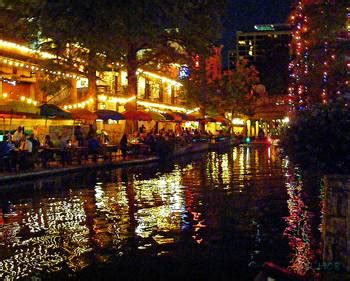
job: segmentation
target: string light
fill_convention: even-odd
[[[39,68],[38,65],[33,64],[25,63],[21,61],[0,56],[0,63],[6,64],[8,65],[26,69],[33,71],[41,71],[48,74],[62,77],[63,78],[70,78],[75,79],[80,78],[84,78],[84,76],[66,72],[58,71],[51,70],[46,68]]]
[[[0,49],[3,49],[7,51],[13,51],[17,53],[21,53],[27,55],[33,56],[37,56],[43,59],[53,59],[57,58],[56,56],[47,52],[37,51],[39,50],[34,50],[25,46],[15,43],[3,40],[0,40]]]
[[[291,15],[290,20],[292,27],[293,25],[292,34],[292,42],[290,46],[294,51],[296,57],[289,63],[290,83],[288,90],[288,94],[289,96],[288,100],[289,104],[293,106],[294,109],[301,109],[305,108],[308,94],[308,90],[307,86],[303,83],[304,79],[308,76],[309,72],[309,64],[308,60],[309,56],[308,42],[304,38],[304,34],[309,30],[308,25],[308,20],[304,13],[304,5],[303,1],[299,1],[296,6],[294,13]]]
[[[155,108],[169,110],[179,112],[187,113],[193,111],[191,112],[195,112],[190,109],[187,109],[183,107],[173,106],[164,104],[149,102],[145,101],[137,100],[137,104],[143,106],[147,108]]]
[[[94,101],[94,99],[92,98],[90,98],[86,100],[78,103],[68,105],[64,105],[63,108],[64,109],[66,110],[79,109],[85,108],[86,106],[91,105]]]
[[[139,75],[144,74],[144,75],[158,79],[159,79],[163,82],[165,82],[171,84],[171,85],[180,87],[183,86],[182,83],[178,82],[177,81],[154,73],[146,71],[141,70],[143,69],[138,69],[137,74]]]
[[[32,105],[36,106],[38,105],[38,101],[33,100],[35,99],[28,98],[24,96],[21,96],[20,99],[20,101],[25,102],[29,104],[34,104]]]

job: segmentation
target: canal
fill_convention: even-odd
[[[199,154],[179,159],[173,162],[111,170],[96,171],[84,174],[71,174],[24,183],[2,186],[0,193],[0,280],[37,278],[54,280],[75,279],[89,280],[110,279],[142,280],[146,279],[161,280],[174,277],[185,280],[253,280],[263,262],[270,261],[299,273],[309,273],[317,270],[320,241],[320,190],[311,183],[304,182],[297,169],[291,167],[287,159],[280,158],[278,149],[273,146],[240,146],[227,151]]]

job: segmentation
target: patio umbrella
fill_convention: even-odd
[[[30,115],[35,115],[39,114],[39,110],[36,106],[21,101],[17,101],[11,100],[0,103],[0,114],[5,114],[7,118],[8,114],[10,118],[10,125],[9,125],[11,128],[12,120],[13,118],[17,116]],[[5,124],[4,120],[5,120],[3,116],[3,124]]]
[[[188,115],[191,121],[196,121],[196,120],[198,121],[203,119],[201,114],[198,112],[194,112],[190,114],[188,114]]]
[[[139,110],[129,110],[131,111],[126,111],[122,113],[125,116],[126,120],[141,121],[151,121],[152,119],[151,113],[150,115],[149,112],[147,112]]]
[[[169,113],[165,113],[164,116],[167,119],[165,120],[172,121],[182,121],[182,117],[179,115],[173,112],[167,112]]]
[[[44,104],[39,107],[40,109],[40,115],[45,117],[48,118],[57,118],[68,119],[72,119],[72,117],[71,113],[68,112],[53,104]]]
[[[98,110],[94,113],[96,114],[98,119],[101,119],[105,121],[105,120],[109,120],[109,119],[117,121],[121,120],[125,120],[126,119],[124,115],[116,111],[108,110]]]
[[[225,124],[229,124],[230,122],[229,120],[221,116],[212,116],[214,117],[210,117],[216,121],[214,122],[220,122]]]
[[[75,109],[70,111],[71,114],[73,119],[76,120],[87,120],[92,121],[97,119],[98,117],[98,115],[97,114],[86,109]]]
[[[176,112],[176,114],[180,116],[182,120],[189,121],[194,121],[194,120],[191,116],[187,115],[184,113]]]
[[[157,121],[166,121],[166,117],[159,113],[151,111],[148,111],[150,112],[146,112],[151,115],[152,120]]]
[[[207,122],[219,122],[217,120],[211,117],[207,117],[203,119],[199,119],[200,121]]]
[[[0,113],[11,114],[22,114],[35,115],[39,114],[39,112],[40,110],[35,106],[31,104],[26,103],[21,101],[17,101],[11,100],[13,101],[7,101],[3,103],[0,103]]]

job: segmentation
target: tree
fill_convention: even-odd
[[[137,92],[137,81],[136,74],[138,67],[151,68],[160,63],[179,62],[192,64],[192,58],[197,54],[201,56],[203,63],[210,52],[212,45],[220,38],[221,24],[221,17],[224,10],[224,0],[214,1],[183,0],[175,1],[154,0],[150,1],[130,0],[120,6],[119,16],[115,18],[114,24],[116,32],[112,40],[121,47],[124,53],[122,55],[127,66],[128,78],[128,89],[129,95],[134,96]],[[134,12],[130,14],[131,9]]]
[[[294,104],[296,109],[302,109],[315,103],[321,102],[326,103],[330,100],[335,98],[345,91],[346,85],[346,72],[345,55],[347,47],[344,40],[346,36],[342,39],[342,34],[346,33],[345,29],[348,1],[344,0],[334,1],[321,0],[317,1],[298,1],[295,9],[291,15],[291,22],[293,26],[293,37],[292,48],[294,55],[294,59],[290,66],[291,72],[290,94],[291,100]]]
[[[64,0],[57,1],[41,0],[4,0],[5,5],[1,11],[4,20],[4,24],[0,24],[0,33],[6,25],[6,14],[12,14],[16,15],[16,19],[21,23],[21,33],[14,30],[7,30],[10,35],[22,38],[38,49],[52,52],[57,55],[52,62],[41,62],[44,64],[53,64],[57,67],[64,68],[69,68],[87,75],[89,79],[89,92],[91,96],[96,98],[96,71],[105,69],[107,64],[106,55],[106,50],[111,50],[109,36],[112,32],[111,27],[108,22],[113,16],[113,9],[107,9],[110,1],[106,0],[97,1],[89,0],[78,0],[74,1]]]
[[[294,117],[291,122],[282,135],[281,141],[281,145],[289,156],[291,160],[302,167],[307,170],[318,170],[325,173],[349,173],[349,167],[350,155],[349,151],[350,131],[343,128],[348,128],[348,121],[350,117],[350,109],[341,102],[313,105],[305,110],[296,112]]]
[[[162,62],[189,61],[190,57],[197,53],[204,57],[208,55],[212,43],[219,39],[222,13],[223,13],[225,0],[212,1],[186,0],[173,1],[167,0],[131,0],[127,1],[117,0],[78,0],[74,1],[66,0],[55,1],[43,0],[7,0],[9,9],[21,11],[23,20],[30,19],[26,22],[40,37],[52,39],[58,55],[65,54],[67,44],[74,44],[78,43],[81,48],[75,48],[82,53],[69,57],[73,65],[76,63],[77,57],[86,62],[86,68],[90,78],[93,82],[95,70],[99,67],[105,67],[105,61],[118,61],[126,65],[128,76],[128,91],[130,96],[135,96],[137,92],[137,70],[141,67],[152,67]],[[101,59],[97,54],[102,54],[105,60]]]
[[[242,114],[249,115],[253,114],[253,106],[254,96],[252,95],[253,91],[253,87],[259,83],[259,74],[254,66],[248,66],[248,62],[245,60],[240,60],[236,65],[236,69],[229,71],[225,73],[222,79],[219,83],[220,87],[216,90],[214,95],[211,98],[211,103],[216,105],[216,107],[221,109],[232,114],[232,116],[236,113]]]

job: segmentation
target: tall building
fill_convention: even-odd
[[[288,81],[288,65],[290,57],[289,45],[291,40],[291,30],[289,25],[285,24],[269,24],[267,25],[254,25],[254,31],[244,32],[239,30],[236,34],[236,60],[245,59],[257,68],[260,73],[261,81],[266,87],[270,95],[277,95],[286,94]]]

